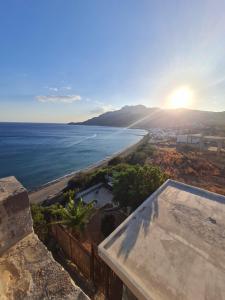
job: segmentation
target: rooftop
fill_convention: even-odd
[[[138,299],[187,299],[209,299],[225,299],[225,197],[174,181],[169,180],[152,195],[103,242],[99,245],[99,253],[102,258],[122,280]]]
[[[106,205],[107,204],[113,204],[113,195],[111,191],[106,186],[104,183],[99,183],[91,187],[76,194],[76,198],[82,198],[83,202],[87,204],[94,200],[96,201],[95,207],[98,208],[100,208]]]
[[[217,136],[204,136],[204,139],[207,140],[224,141],[225,141],[225,137]]]

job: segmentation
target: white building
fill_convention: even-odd
[[[204,136],[201,134],[188,134],[186,135],[177,135],[177,144],[186,144],[190,145],[197,146],[201,149],[199,150],[211,150],[213,149],[214,151],[221,152],[225,147],[225,137],[215,136]]]
[[[94,200],[96,201],[95,207],[98,208],[100,208],[106,205],[107,204],[113,204],[113,195],[110,189],[103,183],[99,183],[87,189],[76,194],[76,199],[82,198],[83,202],[87,204]]]
[[[189,134],[185,135],[177,135],[177,143],[180,144],[200,144],[202,139],[202,135],[200,134]]]
[[[194,300],[206,300],[225,299],[225,197],[174,181],[169,180],[153,194],[132,214],[105,240],[99,246],[99,255],[124,283],[124,299],[165,300],[177,299]]]

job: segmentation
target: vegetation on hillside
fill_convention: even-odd
[[[88,204],[83,203],[82,199],[75,200],[75,191],[70,190],[63,194],[67,203],[65,207],[59,204],[55,204],[45,207],[39,204],[31,204],[31,210],[33,221],[33,226],[35,232],[43,242],[46,242],[49,236],[50,224],[60,224],[64,225],[74,233],[78,236],[82,233],[85,227],[89,221],[91,217],[94,212],[94,200]]]
[[[225,195],[225,156],[223,152],[218,156],[215,152],[209,151],[200,153],[198,150],[191,148],[187,145],[183,146],[179,146],[178,148],[170,147],[158,147],[153,156],[147,160],[147,163],[160,166],[161,170],[167,174],[170,178],[192,185],[221,194]]]
[[[141,142],[135,150],[125,156],[117,156],[111,159],[108,163],[108,167],[99,167],[98,169],[88,173],[83,173],[81,172],[77,174],[69,181],[66,191],[71,190],[81,190],[89,187],[100,182],[105,182],[105,176],[108,175],[112,176],[112,174],[115,170],[123,168],[122,166],[125,164],[130,164],[134,165],[137,164],[144,165],[148,157],[153,155],[154,151],[154,147],[149,143],[149,134],[143,137]]]
[[[134,165],[138,164],[143,165],[145,164],[147,158],[153,155],[154,151],[154,149],[152,145],[147,141],[147,142],[140,145],[138,147],[135,151],[126,157],[124,162]]]
[[[115,172],[113,176],[114,181],[113,190],[114,198],[114,202],[118,204],[122,208],[131,207],[132,211],[134,210],[150,195],[164,183],[167,177],[159,168],[149,165],[142,166],[138,165],[130,166],[132,165],[126,165],[121,172]]]
[[[145,163],[151,157],[153,157],[155,150],[149,142],[149,137],[148,135],[143,138],[141,143],[136,147],[134,151],[123,157],[119,156],[112,159],[107,166],[99,168],[89,173],[79,173],[70,181],[63,195],[63,205],[56,204],[46,207],[39,205],[32,205],[32,214],[34,222],[34,228],[39,237],[44,241],[48,235],[49,225],[51,223],[63,224],[69,228],[77,235],[82,232],[89,220],[94,210],[94,201],[87,205],[81,200],[75,200],[75,193],[79,190],[85,189],[100,182],[106,183],[109,176],[113,178],[113,200],[120,208],[125,209],[129,206],[132,211],[136,208],[152,193],[167,179],[166,175],[157,167]],[[102,223],[102,232],[106,237],[114,228],[113,221],[113,217],[106,217]]]
[[[121,163],[116,165],[100,168],[96,171],[91,174],[87,174],[87,178],[85,180],[87,187],[92,184],[106,181],[107,176],[111,176],[113,179],[113,188],[114,202],[118,204],[121,208],[130,207],[134,210],[153,192],[167,179],[167,176],[157,167],[150,165],[133,165],[125,163]]]
[[[113,188],[114,202],[118,204],[122,208],[129,207],[133,210],[137,208],[141,203],[165,181],[167,177],[159,168],[152,165],[145,165],[148,158],[153,156],[155,149],[149,142],[149,135],[147,135],[133,152],[130,153],[126,156],[118,156],[109,161],[108,166],[99,168],[95,171],[74,177],[68,184],[68,189],[84,189],[100,182],[106,182],[108,176],[112,176],[114,184]]]
[[[47,241],[49,233],[49,228],[47,219],[47,215],[48,211],[46,208],[39,204],[31,204],[31,213],[32,215],[34,232],[38,235],[39,239],[45,242]]]
[[[148,134],[142,139],[142,141],[138,146],[136,149],[126,156],[123,157],[119,156],[115,157],[110,160],[108,164],[110,166],[114,166],[123,163],[131,164],[133,165],[137,164],[144,165],[148,157],[153,155],[154,151],[154,147],[149,143],[150,138]]]
[[[64,207],[61,205],[54,205],[50,208],[51,210],[51,214],[55,219],[56,220],[51,223],[54,224],[60,224],[64,225],[71,230],[74,234],[79,235],[82,233],[85,227],[89,221],[94,211],[94,200],[86,205],[81,198],[77,200],[75,200],[75,192],[70,190],[71,191],[67,192],[65,196],[68,197],[68,204]]]

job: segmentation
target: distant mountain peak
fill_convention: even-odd
[[[129,127],[146,129],[153,128],[183,128],[200,126],[221,125],[225,126],[225,112],[211,112],[207,111],[193,110],[185,108],[173,109],[162,109],[155,107],[151,108],[147,108],[146,106],[139,104],[140,105],[131,106],[127,105],[118,110],[107,112],[98,116],[83,122],[77,123],[69,123],[72,124],[93,125],[102,126],[125,127]]]
[[[132,105],[134,106],[130,105],[126,105],[121,108],[121,110],[137,109],[147,109],[147,107],[141,104],[137,104],[139,105]]]

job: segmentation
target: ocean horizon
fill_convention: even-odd
[[[98,126],[71,125],[56,123],[29,123],[5,122],[0,124],[0,177],[15,176],[28,190],[32,190],[66,175],[88,167],[136,143],[146,134],[146,130]]]

